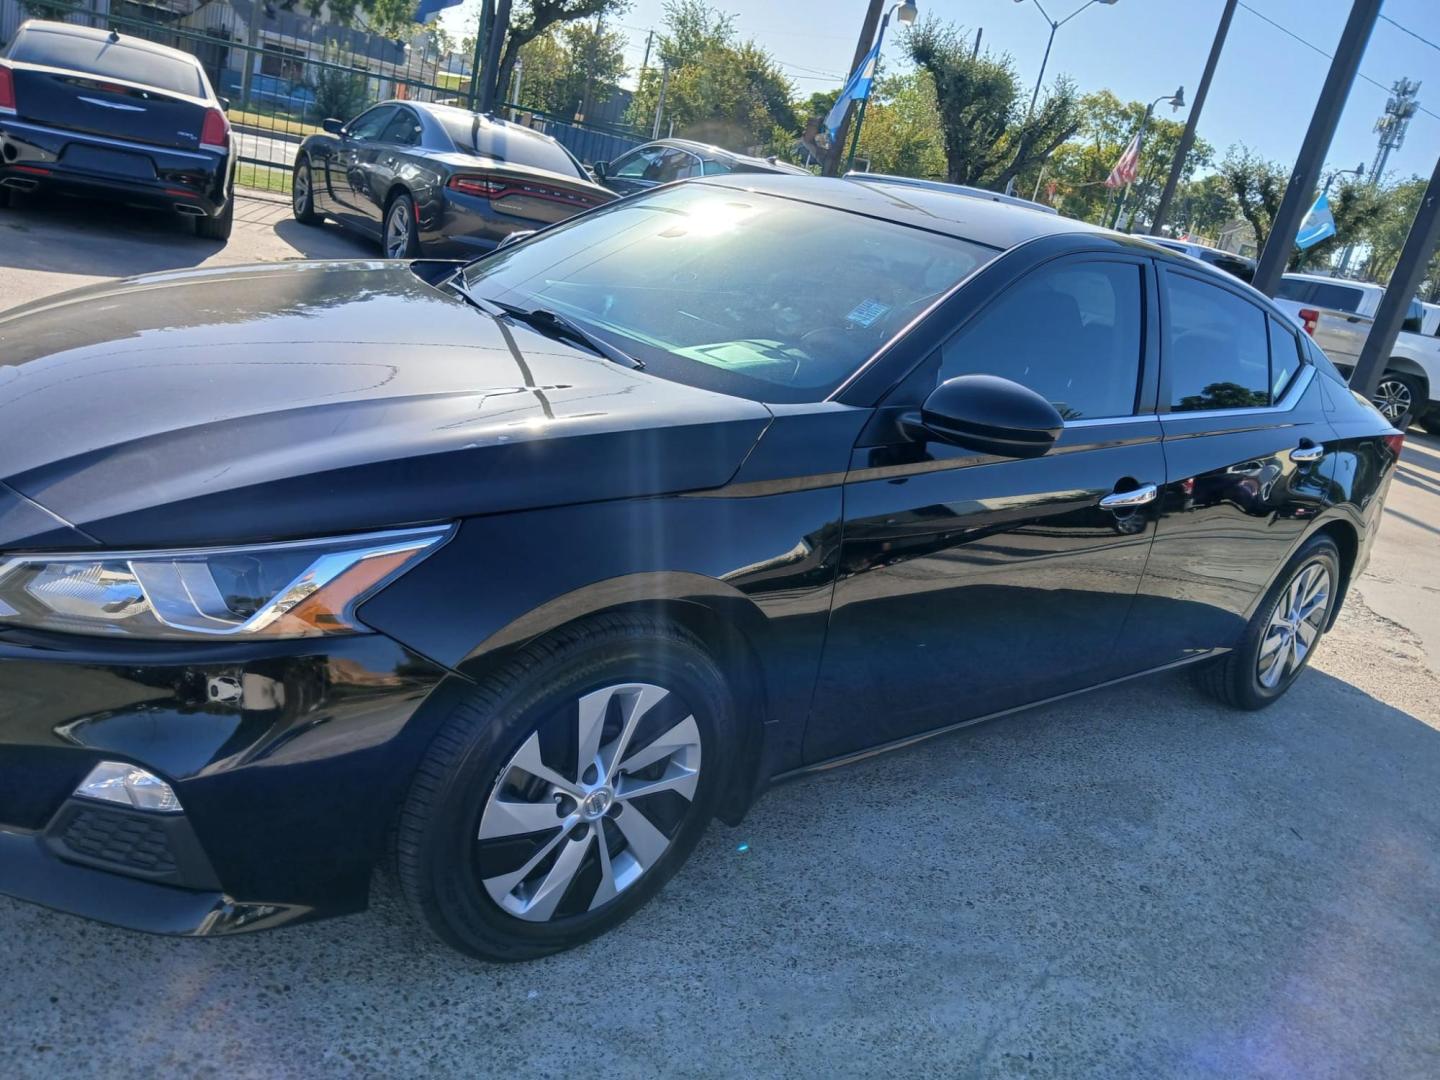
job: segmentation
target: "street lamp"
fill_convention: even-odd
[[[1184,88],[1182,84],[1173,94],[1162,95],[1149,103],[1135,134],[1132,138],[1138,151],[1143,145],[1144,134],[1156,106],[1163,102],[1170,104],[1174,112],[1185,105]],[[1118,228],[1125,206],[1131,185],[1127,183],[1119,201],[1112,227]]]
[[[1059,28],[1070,21],[1093,4],[1114,5],[1118,0],[1088,0],[1069,15],[1058,21],[1053,19],[1038,0],[1030,0],[1050,25],[1050,32],[1041,66],[1032,95],[1030,110],[1032,114],[1036,103],[1055,35]],[[1027,0],[1015,0],[1016,3],[1025,3]]]
[[[878,73],[879,61],[885,32],[892,15],[896,17],[898,22],[907,26],[915,23],[918,13],[917,5],[911,0],[903,0],[893,5],[885,14],[879,26],[875,50],[875,65]],[[853,166],[869,96],[868,92],[861,100],[858,108],[850,148],[847,156],[846,171]],[[1104,2],[1114,2],[1114,0],[1104,0]]]
[[[1332,170],[1326,179],[1322,189],[1321,198],[1326,197],[1334,180],[1340,175],[1353,175],[1358,179],[1363,179],[1366,171],[1365,163],[1362,161],[1355,169],[1342,169]]]

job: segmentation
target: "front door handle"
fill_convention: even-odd
[[[1102,498],[1099,503],[1100,507],[1110,510],[1121,510],[1133,508],[1147,504],[1155,500],[1158,494],[1157,484],[1144,484],[1132,490],[1121,492],[1115,492]]]
[[[1293,463],[1310,463],[1320,460],[1325,452],[1324,446],[1319,444],[1302,445],[1291,451],[1290,456]]]

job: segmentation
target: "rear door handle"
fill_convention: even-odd
[[[1308,463],[1320,460],[1325,452],[1324,446],[1319,444],[1303,445],[1291,451],[1290,456],[1293,463]]]
[[[1127,509],[1145,505],[1155,500],[1158,494],[1157,484],[1144,484],[1132,490],[1121,492],[1115,492],[1102,498],[1099,503],[1100,507],[1111,510]]]

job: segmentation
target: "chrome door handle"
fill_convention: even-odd
[[[1158,493],[1157,484],[1144,484],[1132,490],[1123,492],[1115,492],[1102,498],[1099,503],[1099,507],[1111,510],[1128,509],[1144,505],[1156,500]]]
[[[1325,450],[1324,445],[1315,445],[1298,447],[1290,452],[1291,462],[1300,463],[1308,463],[1318,461],[1323,457]]]

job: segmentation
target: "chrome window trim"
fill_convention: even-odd
[[[211,152],[205,151],[193,151],[167,147],[163,145],[141,143],[64,129],[60,129],[21,121],[11,121],[6,123],[8,129],[19,129],[58,136],[77,142],[91,142],[99,144],[113,146],[148,154],[161,153],[201,160],[207,160]],[[215,152],[225,153],[217,147]]]
[[[1110,417],[1089,417],[1065,421],[1064,428],[1081,427],[1090,427],[1141,422],[1154,422],[1159,418],[1158,414],[1152,412]]]

